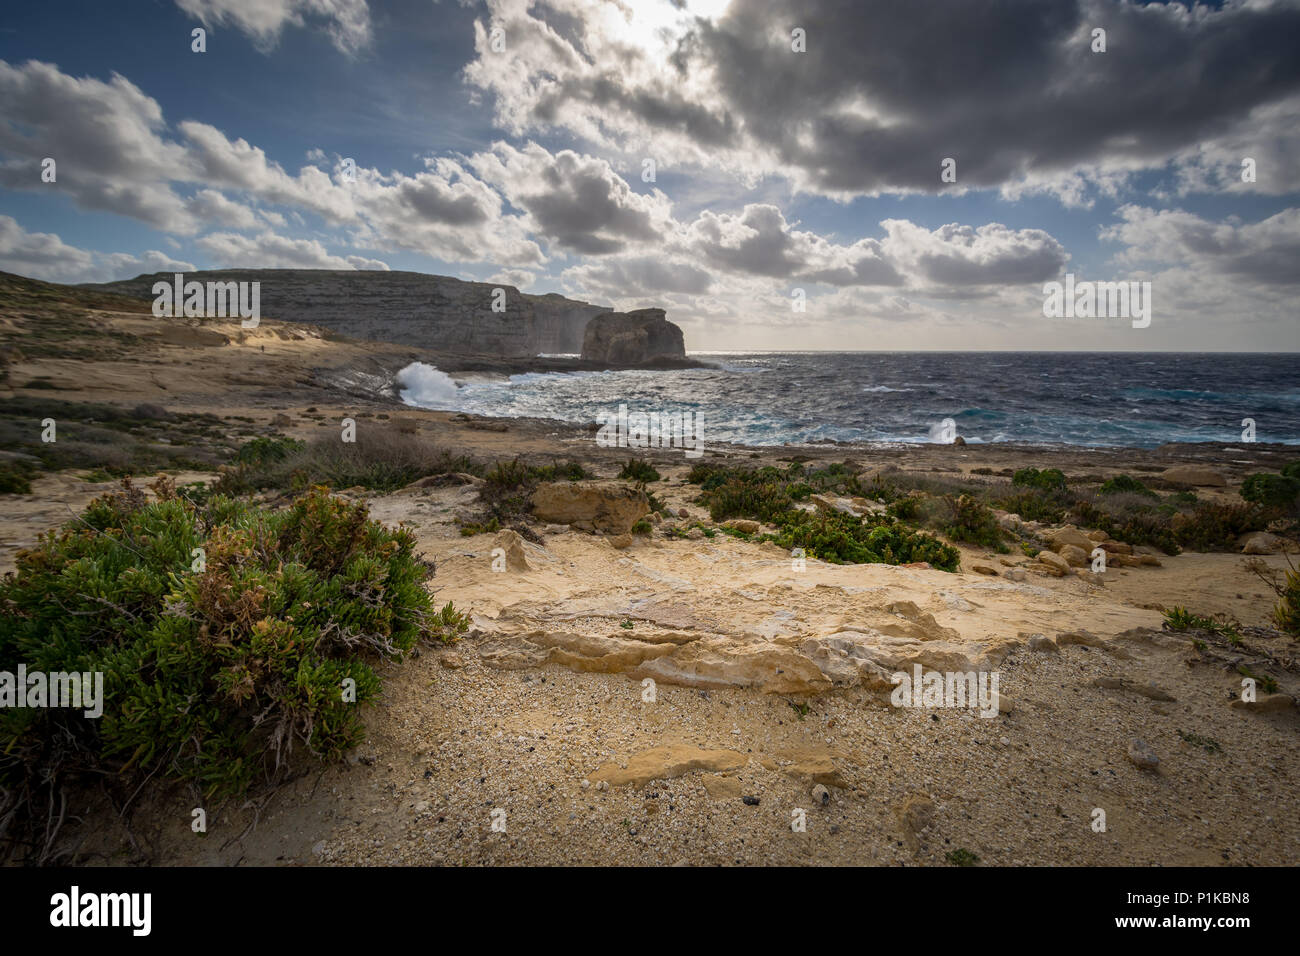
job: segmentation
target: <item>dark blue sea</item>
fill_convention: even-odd
[[[554,418],[576,423],[594,423],[597,413],[626,403],[631,411],[691,411],[703,414],[705,440],[755,445],[802,444],[831,440],[861,444],[940,441],[943,420],[950,418],[966,442],[1020,442],[1051,445],[1154,447],[1167,442],[1242,442],[1245,418],[1254,420],[1256,441],[1300,444],[1300,360],[1290,354],[1118,353],[881,353],[692,353],[692,357],[717,364],[718,369],[524,374],[498,380],[455,378],[418,362],[402,372],[403,398],[410,404],[496,416]]]

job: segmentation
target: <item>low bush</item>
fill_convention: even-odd
[[[1121,493],[1136,494],[1158,499],[1158,495],[1138,479],[1128,475],[1122,474],[1108,479],[1100,486],[1099,493],[1103,495],[1113,495]]]
[[[1040,470],[1032,467],[1018,470],[1013,474],[1012,481],[1013,485],[1035,488],[1048,491],[1057,490],[1064,490],[1067,486],[1066,478],[1060,470],[1055,468]]]
[[[1008,549],[1003,541],[1003,532],[991,510],[977,499],[969,495],[961,495],[955,498],[947,495],[943,500],[951,511],[951,516],[942,527],[943,533],[953,540],[977,545],[1005,553]]]
[[[794,500],[786,486],[780,482],[774,481],[757,483],[733,478],[705,493],[702,500],[708,508],[712,519],[718,521],[739,517],[771,522],[792,508]]]
[[[1176,606],[1164,612],[1164,625],[1166,629],[1178,631],[1195,630],[1205,630],[1224,636],[1232,643],[1240,642],[1240,635],[1236,627],[1232,624],[1190,612],[1185,607]]]
[[[234,467],[225,468],[215,487],[220,494],[235,495],[270,489],[285,492],[299,492],[317,484],[337,489],[360,487],[381,492],[394,491],[426,476],[451,472],[481,473],[482,468],[468,458],[450,453],[392,426],[369,424],[357,429],[355,442],[343,442],[337,435],[304,443],[280,436],[253,438],[236,451]]]
[[[31,479],[36,476],[38,469],[33,463],[20,459],[0,461],[0,494],[31,494]]]
[[[1293,635],[1300,636],[1300,570],[1292,568],[1286,572],[1283,584],[1279,592],[1280,599],[1274,608],[1272,617],[1279,628]]]
[[[1168,520],[1149,509],[1115,514],[1088,500],[1080,499],[1071,506],[1070,515],[1079,526],[1104,531],[1113,539],[1135,545],[1143,545],[1155,547],[1167,554],[1174,555],[1180,553],[1181,548]]]
[[[881,563],[900,564],[925,561],[942,570],[954,572],[959,568],[960,554],[956,549],[922,532],[918,532],[882,515],[864,519],[836,511],[807,512],[792,510],[777,520],[779,531],[774,540],[786,550],[802,548],[806,555],[831,563]]]
[[[1256,504],[1206,502],[1196,505],[1191,514],[1177,513],[1171,516],[1169,525],[1176,540],[1181,547],[1198,551],[1236,550],[1236,541],[1242,534],[1263,529],[1267,523],[1267,516],[1264,509]]]
[[[617,477],[622,480],[628,480],[644,484],[659,481],[661,477],[660,473],[647,461],[637,458],[633,458],[624,465]]]
[[[166,479],[157,482],[154,502],[130,484],[93,501],[80,517],[18,556],[16,569],[0,581],[0,671],[101,673],[103,678],[102,718],[86,718],[81,709],[9,708],[0,711],[0,829],[12,852],[37,861],[53,839],[69,784],[91,778],[133,788],[154,774],[186,781],[210,797],[242,793],[255,783],[283,779],[295,746],[324,761],[336,760],[363,737],[360,708],[381,689],[374,663],[399,658],[422,638],[451,641],[468,623],[450,604],[435,616],[424,582],[432,573],[407,530],[392,531],[368,519],[367,510],[313,487],[287,510],[273,512],[219,495],[200,506],[178,495]]]
[[[1004,511],[1018,515],[1025,521],[1037,521],[1049,523],[1059,523],[1063,521],[1067,510],[1067,505],[1061,501],[1059,495],[1039,489],[1025,489],[1020,491],[994,499],[994,505]]]
[[[487,506],[490,517],[505,524],[526,514],[531,507],[531,495],[538,485],[545,482],[569,480],[576,481],[591,479],[595,476],[577,462],[531,466],[517,459],[497,463],[484,474],[484,482],[479,489],[480,500]]]
[[[1300,493],[1300,477],[1291,477],[1281,474],[1257,473],[1244,478],[1239,494],[1246,501],[1260,506],[1274,512],[1283,513],[1291,509]]]

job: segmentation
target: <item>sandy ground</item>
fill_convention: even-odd
[[[620,552],[599,536],[554,530],[528,551],[529,571],[492,573],[489,556],[494,536],[460,537],[451,521],[465,505],[463,490],[454,488],[372,498],[375,516],[412,522],[422,547],[438,561],[437,597],[473,611],[475,627],[463,642],[387,668],[384,702],[368,714],[368,739],[348,766],[307,774],[256,808],[211,807],[207,835],[189,831],[194,800],[182,792],[144,804],[131,823],[132,837],[100,816],[88,847],[93,862],[252,865],[482,864],[949,865],[948,854],[963,848],[990,865],[1289,865],[1300,857],[1300,823],[1294,808],[1300,756],[1297,712],[1257,713],[1230,706],[1241,689],[1239,662],[1278,677],[1285,692],[1298,693],[1295,641],[1259,638],[1237,649],[1215,639],[1198,651],[1187,636],[1161,632],[1152,597],[1191,595],[1207,611],[1232,609],[1243,624],[1263,624],[1269,603],[1236,598],[1259,590],[1237,555],[1188,554],[1163,559],[1163,567],[1111,570],[1100,588],[1077,578],[1005,579],[876,565],[832,566],[811,560],[801,576],[772,548],[721,536],[697,541],[650,538]],[[905,601],[932,619],[936,634],[920,646],[962,651],[974,666],[995,669],[1013,709],[990,719],[968,710],[894,708],[885,693],[859,685],[806,694],[657,679],[654,702],[645,701],[642,671],[572,651],[563,664],[514,654],[520,634],[578,632],[591,639],[722,633],[749,647],[871,623],[881,629]],[[1134,737],[1144,740],[1161,760],[1155,772],[1135,767],[1126,753]],[[733,672],[762,679],[762,664]],[[1029,649],[1033,633],[1057,640]],[[962,562],[997,559],[967,551]],[[805,832],[790,828],[802,809]]]

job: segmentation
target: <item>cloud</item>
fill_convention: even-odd
[[[1300,286],[1300,272],[1296,266],[1300,259],[1300,208],[1288,208],[1256,223],[1243,223],[1234,218],[1215,222],[1182,210],[1156,210],[1127,204],[1116,211],[1122,223],[1101,230],[1102,239],[1126,243],[1126,248],[1117,255],[1117,260],[1131,265],[1160,264],[1188,269],[1204,277],[1212,274],[1244,280],[1248,284],[1267,286]]]
[[[119,213],[172,232],[189,233],[197,228],[183,201],[167,183],[184,164],[184,149],[160,137],[164,125],[160,105],[116,72],[109,82],[68,76],[52,64],[30,61],[18,68],[0,60],[0,185],[10,188],[68,193],[81,208]],[[47,157],[56,160],[56,183],[41,182],[41,161]]]
[[[532,142],[522,150],[497,142],[490,153],[480,153],[471,158],[470,164],[483,180],[499,189],[511,204],[528,212],[532,230],[563,248],[585,254],[606,254],[623,251],[630,244],[645,243],[660,239],[670,219],[670,202],[657,188],[651,195],[638,195],[607,161],[565,149],[555,154]]]
[[[199,121],[182,121],[172,137],[157,102],[118,74],[110,82],[66,76],[55,65],[32,61],[16,67],[0,60],[0,186],[67,194],[79,208],[115,212],[176,235],[193,235],[213,227],[247,230],[261,228],[258,217],[279,229],[285,221],[281,213],[253,208],[260,203],[318,216],[330,226],[348,226],[357,245],[380,250],[405,249],[448,261],[507,262],[523,267],[545,262],[540,246],[528,236],[525,216],[506,213],[500,195],[452,158],[433,158],[415,175],[357,168],[354,182],[344,180],[340,158],[331,171],[307,164],[293,174],[271,159],[262,148]],[[40,161],[50,155],[58,161],[56,183],[42,183]]]
[[[372,36],[367,0],[176,0],[176,6],[208,27],[230,24],[248,35],[259,50],[268,52],[275,47],[285,26],[303,27],[308,19],[323,20],[334,44],[343,54],[354,55],[371,44]]]
[[[580,0],[542,4],[487,0],[489,19],[505,32],[505,50],[492,49],[485,22],[476,23],[476,57],[465,70],[466,81],[490,96],[497,123],[517,136],[565,130],[607,151],[736,172],[748,183],[778,171],[800,190],[833,197],[988,188],[1053,192],[1072,205],[1086,204],[1089,187],[1110,188],[1139,170],[1221,163],[1221,157],[1268,153],[1272,190],[1300,173],[1293,119],[1300,101],[1300,64],[1294,56],[1300,6],[1290,2],[1231,2],[1219,8],[1110,0],[1006,0],[997,4],[928,0],[923,18],[910,4],[847,5],[840,0],[732,0],[721,17],[692,17],[689,2],[646,0],[626,5]],[[949,156],[958,162],[956,187],[940,181],[940,162]],[[1100,24],[1107,30],[1107,52],[1092,52],[1090,30]],[[806,30],[807,52],[791,51],[791,29]]]
[[[13,217],[0,215],[0,269],[48,281],[66,283],[112,281],[154,271],[194,271],[194,264],[176,260],[162,252],[153,250],[137,255],[123,253],[103,254],[67,245],[55,234],[27,232]]]
[[[266,230],[254,238],[233,233],[213,233],[197,240],[196,245],[213,258],[220,268],[329,269],[334,270],[389,270],[388,265],[381,261],[353,255],[344,257],[331,255],[318,240],[288,238]]]
[[[699,295],[707,294],[713,286],[713,278],[709,272],[681,259],[670,259],[660,255],[606,258],[570,268],[561,275],[567,286],[584,290],[587,296],[624,299],[676,294]]]
[[[882,252],[910,276],[913,284],[919,286],[957,287],[1012,285],[1040,282],[1058,274],[1068,258],[1064,247],[1047,232],[1037,229],[1013,230],[999,223],[991,223],[978,227],[951,223],[929,231],[906,220],[887,220],[881,223],[889,235],[881,244]]]

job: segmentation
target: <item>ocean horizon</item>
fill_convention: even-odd
[[[425,363],[412,363],[397,377],[403,402],[418,407],[501,417],[547,418],[585,424],[622,403],[636,411],[691,412],[702,416],[707,440],[748,445],[901,444],[945,441],[954,433],[970,444],[1011,442],[1042,445],[1150,448],[1173,442],[1270,442],[1300,445],[1300,365],[1291,356],[1267,353],[1071,352],[774,352],[756,351],[691,352],[718,365],[713,369],[547,372],[497,376],[449,375]]]

